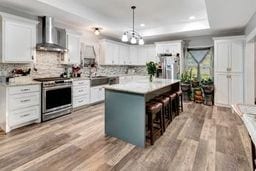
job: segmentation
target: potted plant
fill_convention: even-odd
[[[203,79],[201,82],[201,87],[203,88],[204,92],[208,94],[212,94],[214,90],[214,87],[213,80],[210,78],[206,79]]]
[[[157,68],[156,63],[155,63],[151,61],[146,64],[147,70],[147,71],[149,75],[150,82],[154,81],[153,80],[153,76],[156,74]]]
[[[181,75],[181,88],[183,92],[186,92],[190,90],[191,82],[191,70],[189,71],[184,71]]]

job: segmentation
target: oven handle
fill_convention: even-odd
[[[66,86],[61,85],[60,86],[48,87],[44,87],[43,90],[45,91],[49,90],[53,90],[65,88],[70,88],[68,87],[72,88],[72,85],[64,85]]]

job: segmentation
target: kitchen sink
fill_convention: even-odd
[[[92,77],[90,82],[91,86],[91,87],[96,86],[107,84],[109,84],[109,77],[105,76],[94,76],[96,77]]]

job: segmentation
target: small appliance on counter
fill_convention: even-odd
[[[48,78],[37,78],[33,80],[38,81],[42,83],[42,91],[41,95],[42,103],[42,109],[41,111],[42,121],[46,121],[52,119],[68,114],[72,113],[72,80],[67,78],[57,77],[52,77]]]

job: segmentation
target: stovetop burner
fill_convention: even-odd
[[[56,81],[69,80],[69,78],[57,77],[49,77],[45,78],[36,78],[33,80],[43,82]]]

